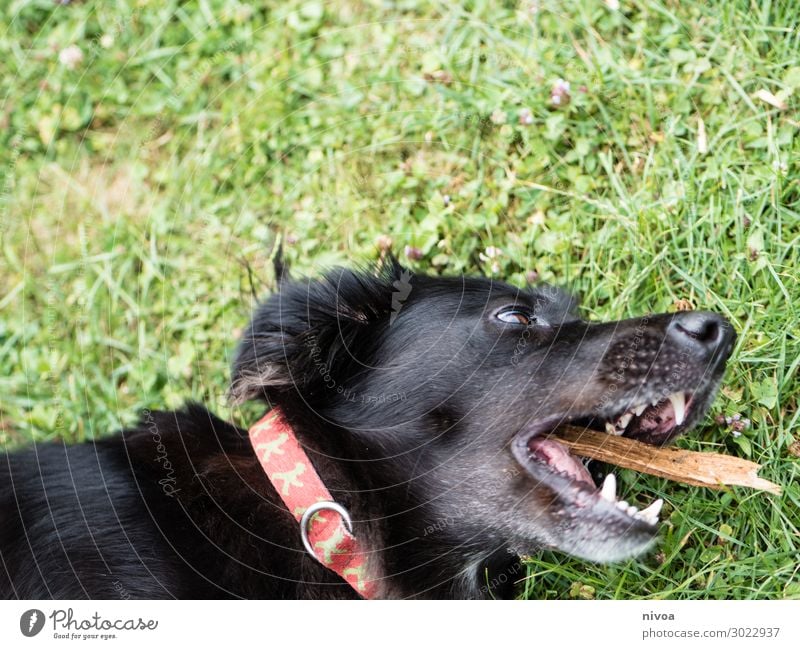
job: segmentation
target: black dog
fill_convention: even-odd
[[[598,488],[582,462],[545,434],[567,421],[663,445],[698,423],[711,403],[735,337],[726,320],[712,313],[685,312],[600,324],[580,320],[571,297],[548,287],[523,290],[485,278],[446,278],[411,275],[394,261],[376,273],[336,270],[320,280],[282,282],[277,293],[260,306],[240,345],[233,369],[231,393],[237,402],[260,398],[281,408],[333,497],[351,512],[355,536],[369,552],[369,566],[383,597],[493,597],[513,595],[512,583],[524,576],[517,556],[548,546],[595,562],[628,558],[648,548],[656,533],[658,503],[640,511],[615,499],[613,477]],[[146,413],[138,427],[101,441],[69,447],[51,443],[0,458],[0,596],[8,598],[164,598],[349,598],[358,596],[345,582],[303,551],[297,524],[263,473],[245,432],[194,405],[179,412]]]

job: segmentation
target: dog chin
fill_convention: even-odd
[[[598,563],[610,563],[624,561],[635,557],[649,550],[655,542],[656,538],[655,534],[645,530],[634,533],[626,533],[619,535],[613,535],[598,539],[597,531],[592,529],[585,534],[580,531],[573,530],[575,536],[566,536],[553,548],[577,558]]]

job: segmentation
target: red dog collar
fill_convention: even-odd
[[[249,430],[249,438],[264,471],[287,508],[301,524],[301,538],[307,551],[326,567],[335,572],[351,585],[364,598],[372,598],[375,594],[376,583],[367,579],[364,553],[351,531],[351,523],[347,510],[334,501],[298,441],[292,429],[278,408],[274,408]]]

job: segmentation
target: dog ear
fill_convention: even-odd
[[[277,291],[258,307],[240,342],[233,364],[229,397],[234,404],[253,399],[271,400],[289,391],[303,390],[304,395],[313,394],[319,389],[344,388],[348,376],[362,367],[353,352],[357,339],[363,345],[362,337],[388,324],[392,309],[394,283],[409,273],[394,258],[379,269],[368,272],[337,268],[317,280],[283,280]]]

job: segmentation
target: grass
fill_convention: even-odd
[[[523,283],[530,272],[580,293],[587,318],[608,319],[677,308],[683,302],[724,313],[741,333],[721,393],[705,426],[681,443],[689,448],[738,454],[765,464],[764,476],[786,486],[782,498],[736,489],[717,493],[623,472],[624,490],[668,501],[659,548],[640,561],[600,567],[550,553],[531,559],[521,594],[537,598],[800,598],[799,338],[800,154],[800,34],[791,2],[622,1],[618,11],[599,0],[520,2],[267,2],[147,0],[93,1],[12,0],[0,14],[0,445],[55,439],[76,442],[107,434],[134,420],[142,408],[174,407],[195,398],[242,424],[248,412],[232,411],[224,401],[232,343],[247,319],[254,297],[270,287],[269,250],[279,235],[295,270],[313,274],[330,265],[376,258],[378,236],[390,236],[400,254],[410,246],[413,268],[436,273],[483,272]],[[712,417],[737,413],[753,422],[739,437]],[[559,77],[570,82],[570,104],[553,107],[550,92]],[[767,89],[787,106],[778,109],[754,95]],[[484,254],[490,245],[501,250],[495,259]]]

